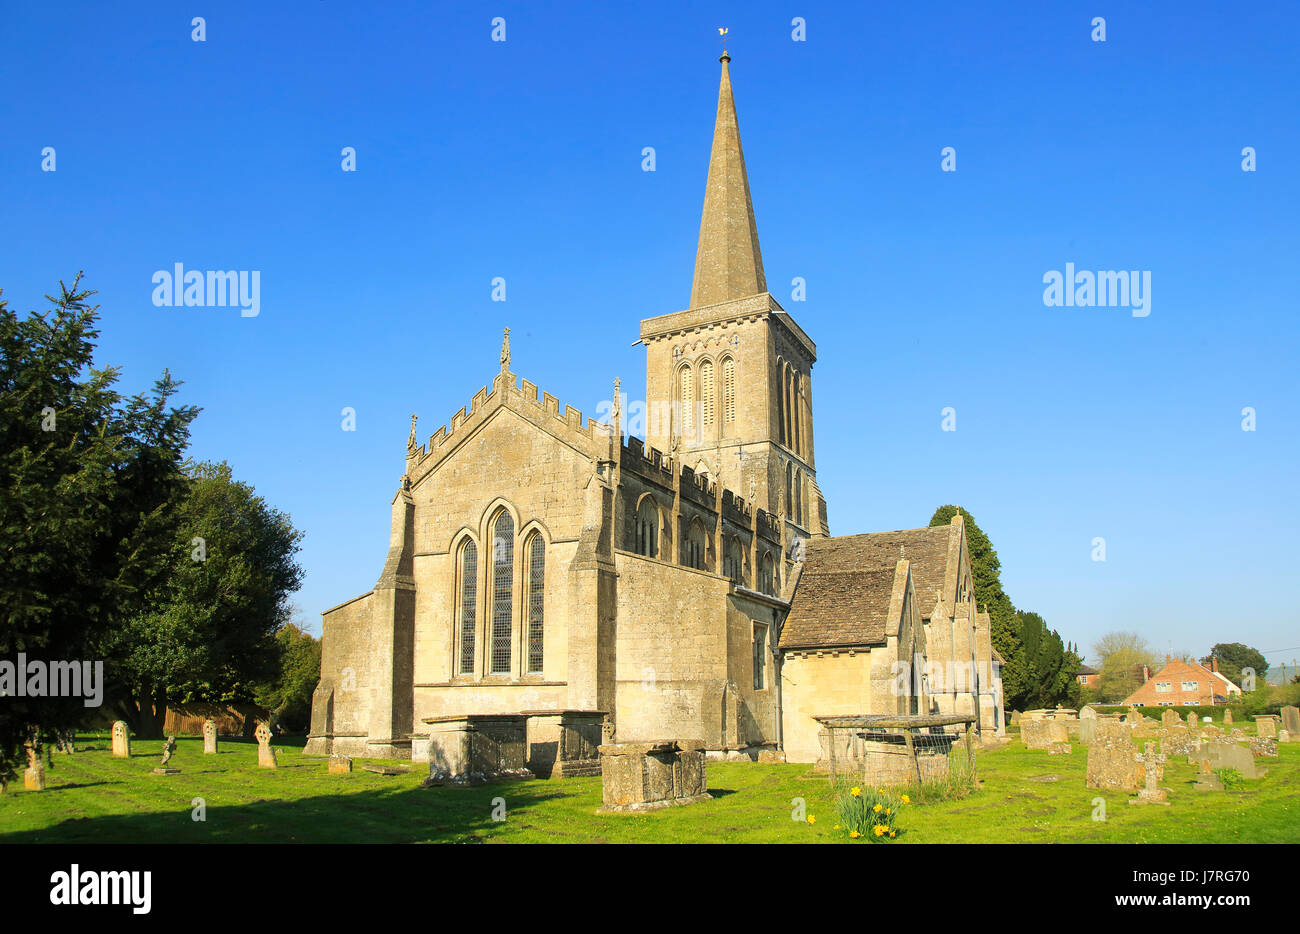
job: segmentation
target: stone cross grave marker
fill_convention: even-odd
[[[1225,710],[1223,721],[1225,728],[1232,725],[1234,721],[1231,709],[1229,708]]]
[[[159,767],[153,770],[155,774],[166,775],[178,774],[180,770],[168,766],[177,748],[174,736],[168,736],[163,748],[163,752]]]
[[[259,722],[254,733],[259,745],[259,756],[258,763],[260,767],[273,769],[278,768],[276,752],[270,745],[271,731],[268,724],[264,722]]]
[[[1168,804],[1167,797],[1167,791],[1158,787],[1158,782],[1163,774],[1163,767],[1166,757],[1155,752],[1155,743],[1148,741],[1145,745],[1145,754],[1136,756],[1137,761],[1141,762],[1145,768],[1145,779],[1144,786],[1139,792],[1137,798],[1128,800],[1130,804]]]

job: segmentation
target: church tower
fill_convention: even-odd
[[[689,308],[641,321],[641,339],[647,349],[647,443],[785,521],[791,538],[829,535],[825,503],[816,482],[813,437],[811,371],[816,358],[815,344],[767,290],[729,73],[730,56],[724,51],[717,111]]]

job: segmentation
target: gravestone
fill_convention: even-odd
[[[1278,734],[1277,725],[1277,718],[1270,715],[1256,717],[1257,736],[1262,739],[1276,739]]]
[[[29,745],[27,749],[28,761],[28,767],[24,772],[24,787],[31,791],[45,791],[46,783],[45,769],[34,746]]]
[[[218,745],[217,724],[213,719],[209,718],[203,723],[204,754],[216,754],[218,751]]]
[[[1255,758],[1249,750],[1234,743],[1220,742],[1212,742],[1204,745],[1201,751],[1202,758],[1208,760],[1213,771],[1223,768],[1233,768],[1240,772],[1246,779],[1254,779],[1262,776],[1264,772],[1256,767]]]
[[[179,774],[180,770],[168,766],[176,750],[175,736],[169,736],[164,744],[162,757],[159,766],[153,770],[154,774],[167,775]]]
[[[271,731],[268,724],[264,722],[259,722],[254,733],[259,745],[258,767],[274,769],[278,768],[276,752],[270,745]]]
[[[345,755],[337,754],[333,754],[329,757],[328,772],[331,774],[344,774],[351,773],[353,769],[353,763],[351,758]]]
[[[1163,764],[1167,758],[1163,755],[1157,754],[1155,750],[1155,743],[1148,741],[1145,745],[1145,754],[1135,758],[1141,762],[1145,769],[1144,784],[1137,797],[1129,800],[1129,804],[1159,804],[1168,805],[1167,796],[1167,791],[1158,787],[1158,782],[1163,776]]]
[[[1090,745],[1094,740],[1098,721],[1095,716],[1091,717],[1085,717],[1081,714],[1079,722],[1078,736],[1079,742],[1084,745]],[[1086,711],[1091,708],[1085,708]]]
[[[1186,716],[1187,729],[1194,732],[1198,727],[1198,721],[1195,712],[1189,712]]]
[[[1224,714],[1223,722],[1225,729],[1230,726],[1233,725],[1234,721],[1231,708],[1226,708]]]
[[[1197,790],[1224,791],[1224,786],[1219,778],[1212,770],[1208,760],[1202,759],[1199,764],[1199,770],[1194,785]]]
[[[1182,720],[1175,710],[1171,708],[1165,711],[1162,715],[1161,720],[1163,726],[1168,729],[1182,724]]]
[[[429,725],[429,775],[424,784],[428,786],[446,786],[461,787],[499,781],[532,779],[534,774],[527,766],[527,716],[520,714],[473,714],[469,715],[427,718],[423,721]]]
[[[118,720],[114,722],[112,729],[112,756],[117,757],[130,758],[130,742],[128,726],[125,721]]]
[[[1094,720],[1098,717],[1096,711],[1090,706],[1084,706],[1079,713],[1079,720],[1089,719]]]
[[[1011,725],[1019,725],[1022,719],[1020,711],[1013,710],[1011,714],[1010,721]]]
[[[1068,744],[1069,738],[1067,727],[1063,722],[1045,719],[1041,720],[1030,720],[1026,719],[1021,722],[1021,737],[1026,749],[1049,749],[1054,744]]]
[[[1265,738],[1256,736],[1249,739],[1249,748],[1253,756],[1257,758],[1262,757],[1276,758],[1278,754],[1277,740],[1273,738]]]
[[[687,740],[665,740],[640,743],[602,744],[599,748],[602,771],[602,806],[597,813],[638,812],[672,806],[689,804],[708,799],[704,749],[702,742]]]
[[[1133,724],[1139,724],[1142,720],[1142,715],[1136,707],[1130,705],[1126,718],[1126,722]]]
[[[1200,732],[1201,739],[1205,742],[1217,742],[1223,735],[1223,730],[1211,724],[1203,727]]]
[[[1092,744],[1088,748],[1086,768],[1086,787],[1131,792],[1137,791],[1140,783],[1139,766],[1127,728],[1107,729],[1111,725],[1101,720]]]
[[[1282,707],[1280,712],[1281,714],[1282,728],[1285,729],[1292,741],[1300,734],[1300,708],[1293,706]]]
[[[1199,747],[1200,743],[1198,738],[1183,726],[1180,719],[1179,726],[1168,730],[1167,734],[1161,741],[1161,750],[1166,756],[1179,755],[1193,755]]]

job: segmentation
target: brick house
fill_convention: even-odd
[[[1077,682],[1081,685],[1085,687],[1093,688],[1097,687],[1100,681],[1100,672],[1096,669],[1083,663],[1077,669],[1075,675]]]
[[[1122,702],[1126,706],[1188,706],[1225,704],[1230,696],[1242,694],[1241,689],[1220,673],[1216,659],[1211,658],[1211,667],[1207,668],[1193,661],[1166,656],[1166,664],[1152,676],[1148,672],[1143,684]]]

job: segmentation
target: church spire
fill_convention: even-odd
[[[765,292],[766,286],[754,215],[740,141],[735,107],[729,75],[730,55],[724,50],[721,57],[722,69],[718,103],[690,304],[692,308],[724,302]]]

